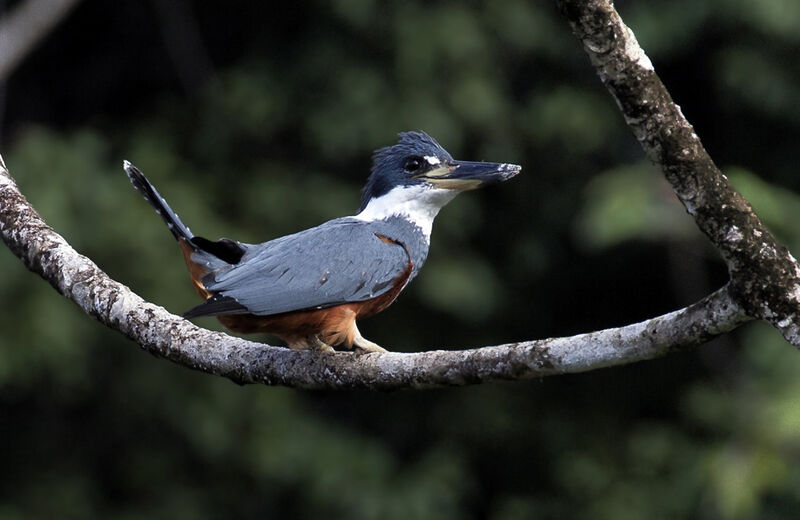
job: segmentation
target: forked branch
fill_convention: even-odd
[[[26,201],[0,159],[0,232],[5,243],[29,268],[50,282],[56,289],[102,323],[124,334],[152,353],[188,367],[229,378],[237,383],[258,383],[320,389],[364,388],[381,390],[470,384],[502,379],[523,379],[578,372],[654,358],[673,351],[699,345],[754,318],[768,319],[795,345],[800,344],[800,268],[788,252],[764,227],[745,200],[729,184],[710,159],[693,130],[656,75],[649,60],[608,0],[557,0],[575,32],[649,158],[661,167],[686,208],[726,261],[732,278],[728,285],[691,306],[640,323],[564,338],[555,338],[463,350],[359,355],[292,350],[255,343],[203,329],[146,301],[102,272],[91,260],[77,253],[63,238],[52,230]]]
[[[142,299],[127,287],[112,279],[88,258],[79,254],[58,234],[46,224],[18,190],[16,185],[0,159],[0,230],[4,241],[29,269],[41,275],[59,292],[102,323],[126,335],[151,353],[191,368],[226,377],[238,383],[259,383],[321,389],[365,388],[382,390],[470,384],[502,379],[523,379],[578,372],[653,358],[675,350],[698,345],[749,320],[724,287],[692,306],[640,323],[571,337],[531,341],[466,350],[356,355],[351,353],[330,354],[311,351],[297,351],[252,342],[197,327],[190,322]]]
[[[751,316],[769,321],[794,345],[800,347],[800,267],[784,245],[779,243],[760,221],[749,204],[730,184],[714,163],[691,126],[673,100],[657,75],[651,62],[615,9],[611,0],[556,0],[576,35],[582,43],[601,80],[615,99],[624,117],[649,159],[659,166],[681,201],[700,229],[720,252],[727,264],[731,279],[729,285],[731,295]]]

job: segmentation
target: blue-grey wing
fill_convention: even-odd
[[[410,259],[404,247],[381,238],[371,223],[350,219],[339,219],[305,231],[251,247],[239,263],[208,275],[203,281],[206,288],[218,294],[217,300],[230,302],[231,298],[243,308],[238,311],[261,315],[268,315],[304,309],[322,308],[345,303],[365,301],[387,292],[408,267]],[[226,313],[213,310],[209,301],[209,314]]]

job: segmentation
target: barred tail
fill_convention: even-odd
[[[145,199],[163,219],[174,236],[181,244],[182,248],[189,246],[184,251],[187,263],[201,262],[206,269],[218,268],[225,264],[235,264],[239,262],[244,254],[247,245],[224,238],[217,241],[211,241],[202,237],[193,235],[189,228],[184,224],[164,199],[138,168],[125,159],[123,165],[124,169],[135,189],[140,192]],[[192,252],[202,255],[201,259],[192,259]]]
[[[183,223],[175,212],[170,207],[166,201],[142,173],[142,172],[128,161],[124,159],[123,166],[126,173],[134,187],[155,210],[158,215],[160,215],[176,239],[180,240],[183,239],[192,247],[196,247],[192,241],[193,235],[187,226]]]

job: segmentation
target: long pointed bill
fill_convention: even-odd
[[[420,176],[437,187],[464,191],[507,180],[521,172],[521,166],[515,164],[461,161],[453,161],[429,171]]]

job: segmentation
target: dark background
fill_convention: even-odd
[[[583,332],[630,323],[687,305],[725,283],[725,268],[642,152],[552,2],[502,0],[482,2],[356,1],[278,3],[171,0],[84,0],[8,78],[3,93],[0,150],[24,193],[52,226],[111,275],[148,299],[178,314],[196,303],[178,248],[159,219],[130,186],[120,166],[125,157],[139,166],[197,234],[259,242],[355,212],[373,149],[393,143],[399,131],[421,129],[435,136],[456,158],[521,163],[524,173],[508,183],[458,197],[436,220],[429,262],[390,310],[360,325],[365,336],[395,351],[470,347]],[[0,247],[0,518],[488,518],[500,520],[531,518],[793,518],[800,505],[800,355],[767,325],[753,324],[687,354],[579,375],[463,388],[389,393],[311,392],[234,384],[144,355],[134,344],[88,318]],[[800,249],[797,154],[800,125],[800,5],[792,0],[750,2],[618,1],[618,8],[716,161],[775,233],[796,252]]]

